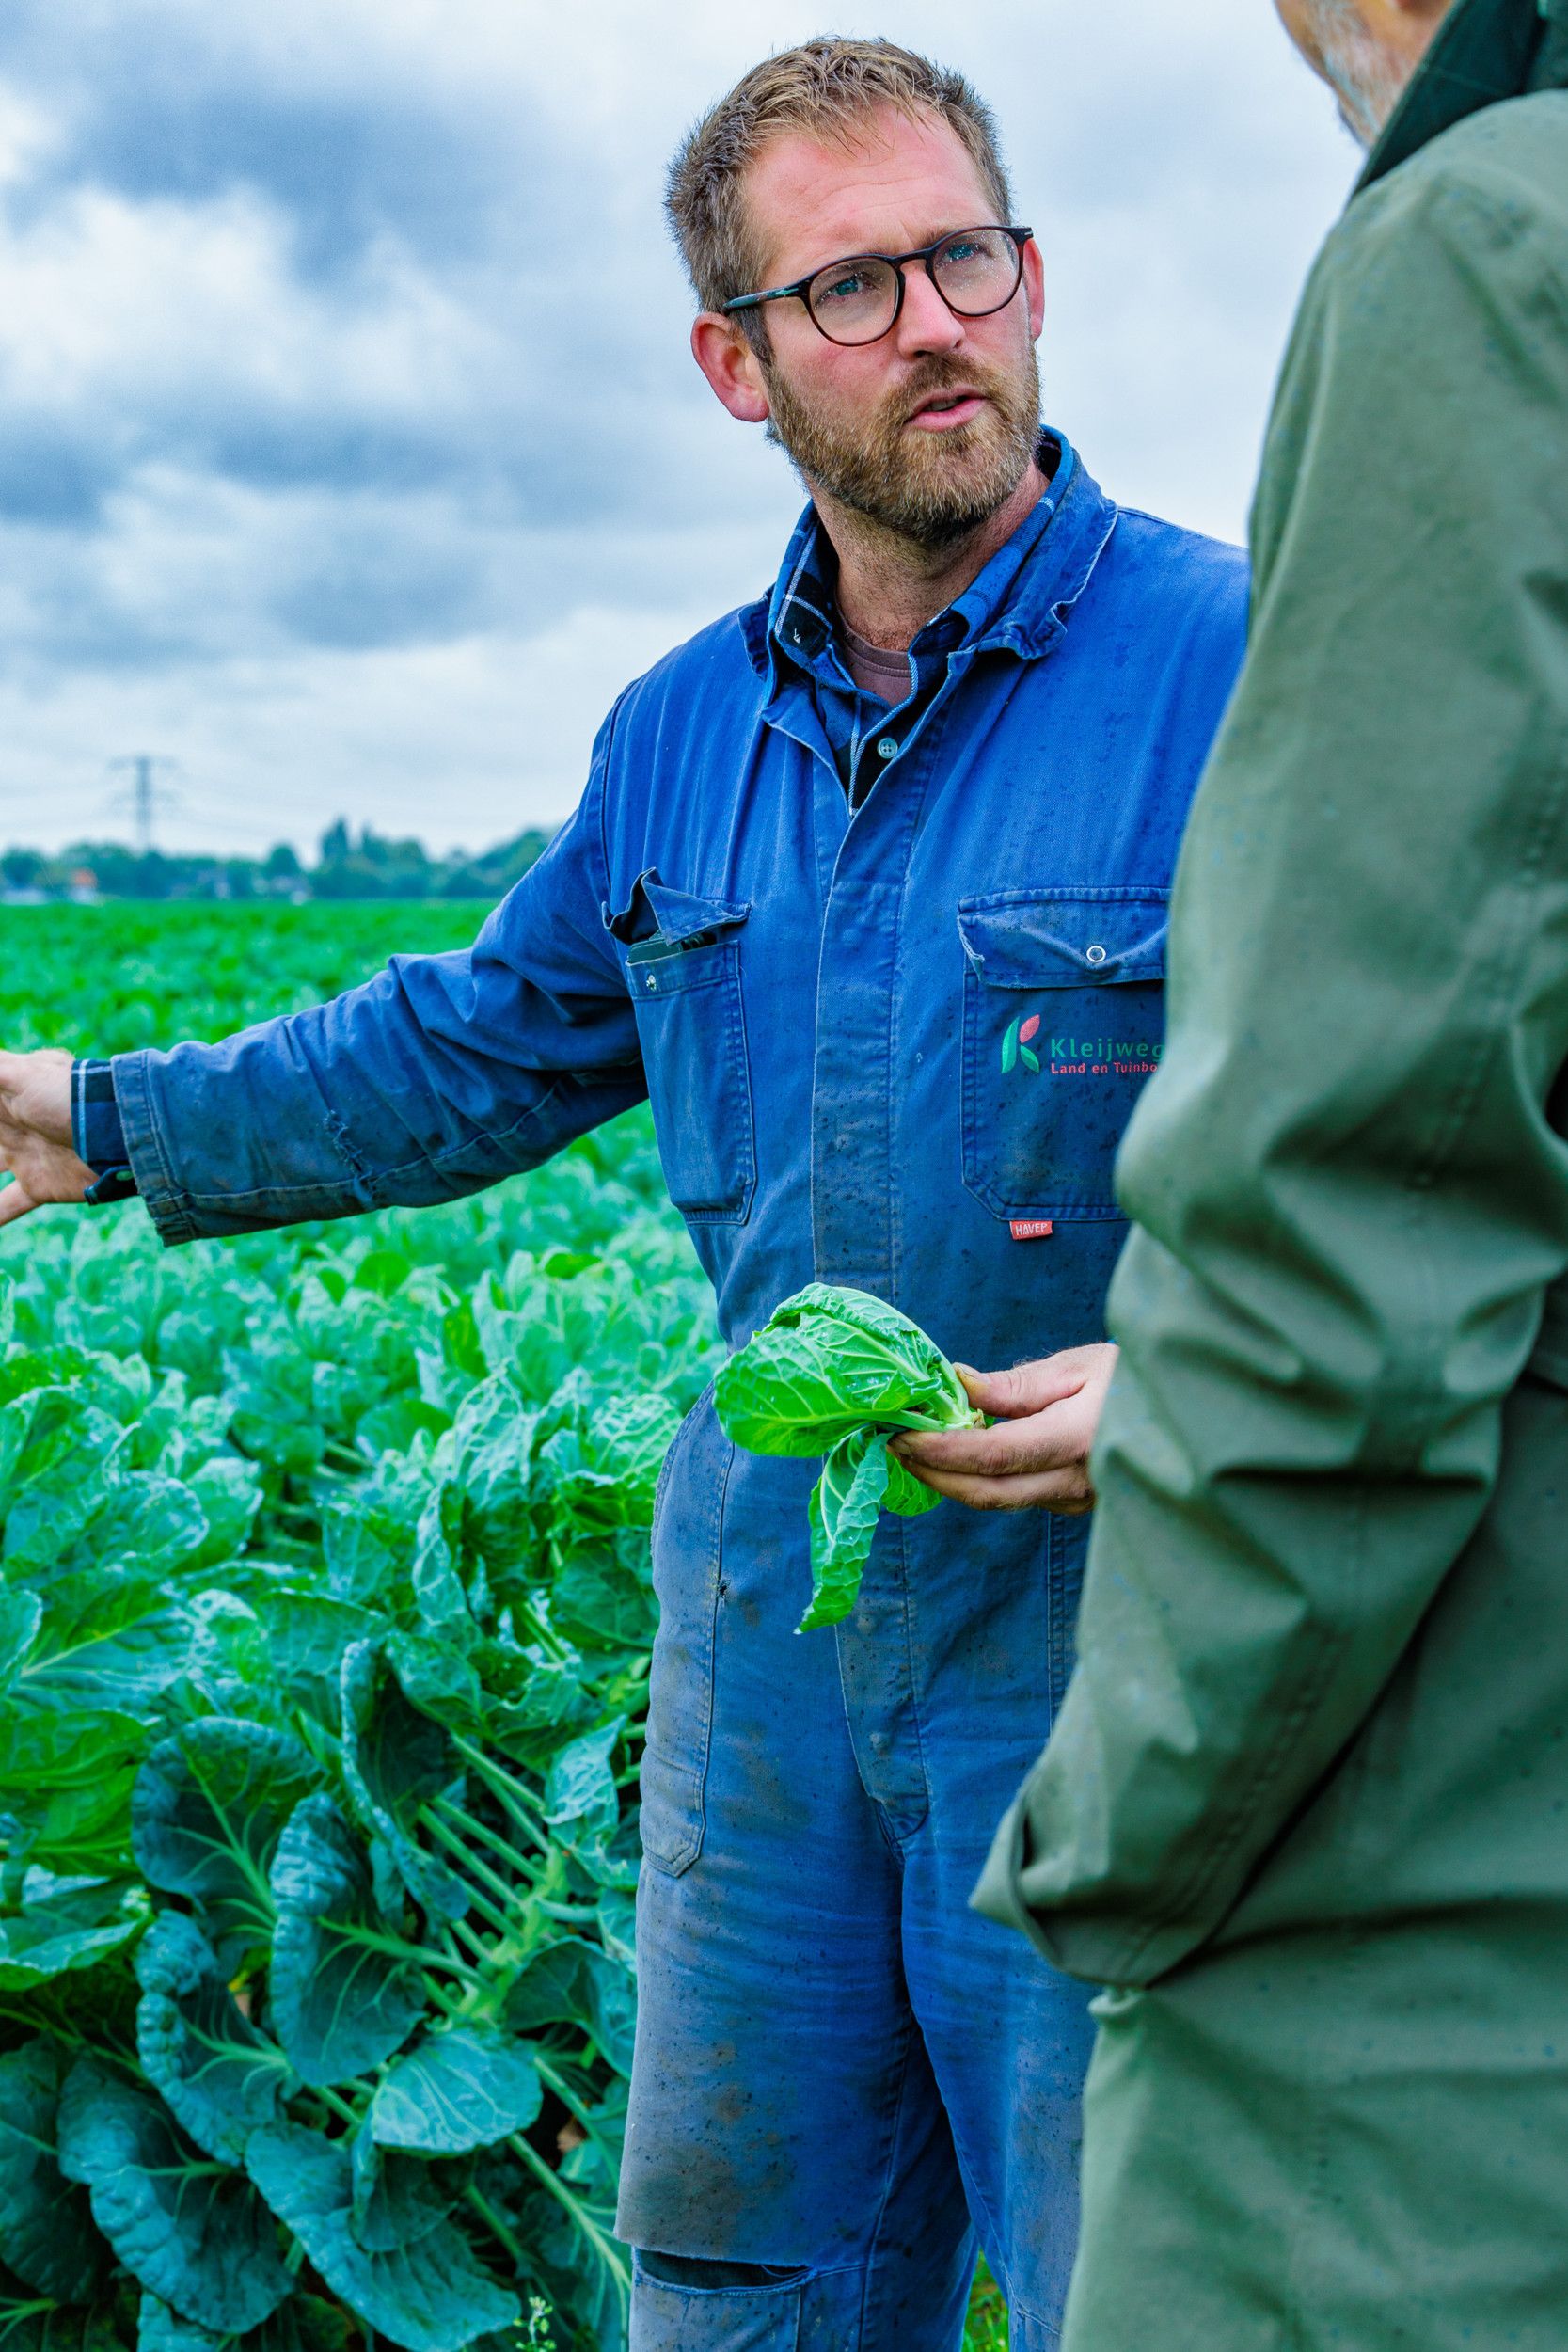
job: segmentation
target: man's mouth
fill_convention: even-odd
[[[947,389],[931,396],[913,412],[909,420],[911,425],[927,431],[952,430],[974,420],[985,405],[985,396],[970,388],[959,387]]]

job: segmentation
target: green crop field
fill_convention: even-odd
[[[0,1239],[0,2334],[7,2352],[212,2352],[241,2337],[257,2352],[345,2352],[373,2335],[410,2352],[622,2345],[628,2258],[610,2234],[635,2003],[636,1784],[653,1619],[647,1536],[662,1453],[716,1359],[709,1294],[664,1193],[641,1114],[476,1201],[165,1253],[139,1208],[40,1214]],[[0,1041],[107,1051],[226,1030],[334,992],[399,951],[464,945],[483,909],[418,906],[0,908]],[[1006,2323],[983,2284],[970,2323],[973,2352],[1002,2352]]]

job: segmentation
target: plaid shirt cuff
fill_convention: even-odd
[[[78,1059],[73,1066],[71,1097],[73,1143],[77,1153],[98,1179],[86,1197],[93,1205],[129,1197],[137,1190],[129,1167],[124,1133],[116,1097],[111,1062],[105,1059]]]

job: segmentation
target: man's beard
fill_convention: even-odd
[[[1398,62],[1388,57],[1369,34],[1354,0],[1312,0],[1311,29],[1320,70],[1338,98],[1340,119],[1349,132],[1365,150],[1376,143],[1402,95],[1409,76]]]
[[[769,437],[784,448],[808,485],[897,537],[932,553],[957,544],[987,521],[1010,497],[1037,454],[1041,388],[1033,346],[1016,374],[933,358],[914,372],[865,423],[853,430],[816,416],[769,360],[764,362],[770,404]],[[936,432],[911,429],[907,420],[924,402],[960,384],[985,395],[989,405],[972,423]]]

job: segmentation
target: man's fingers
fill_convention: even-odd
[[[953,1473],[910,1464],[911,1472],[935,1493],[974,1509],[990,1512],[1046,1508],[1067,1516],[1081,1516],[1092,1509],[1094,1498],[1082,1467],[1051,1472],[990,1478]]]
[[[894,1440],[893,1449],[906,1463],[958,1475],[1004,1477],[1063,1469],[1082,1459],[1086,1436],[1077,1413],[1047,1410],[1021,1420],[1000,1422],[989,1429],[909,1433]]]
[[[966,1365],[957,1366],[970,1398],[978,1409],[1006,1420],[1033,1414],[1079,1392],[1084,1384],[1085,1371],[1075,1350],[1063,1355],[990,1373],[978,1372]]]

